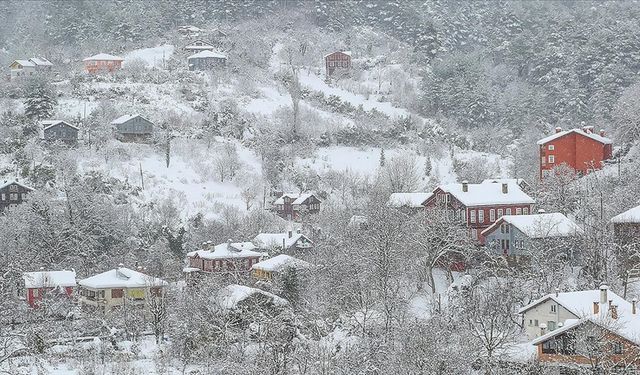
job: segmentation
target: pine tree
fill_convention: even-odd
[[[45,81],[38,78],[35,78],[28,83],[26,90],[27,90],[26,97],[24,104],[25,108],[25,115],[32,120],[38,120],[51,117],[54,113],[54,109],[57,102],[53,88]]]
[[[300,289],[300,285],[296,269],[293,267],[288,267],[282,274],[281,278],[282,296],[284,298],[291,303],[291,305],[295,307],[299,299]]]
[[[385,156],[384,149],[381,149],[380,156],[379,164],[381,168],[385,166]]]
[[[427,177],[431,176],[432,170],[431,160],[429,156],[427,156],[425,162],[425,174]]]

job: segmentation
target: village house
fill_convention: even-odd
[[[188,67],[189,71],[206,71],[213,70],[216,68],[221,68],[226,65],[227,57],[226,55],[215,51],[206,50],[197,53],[188,57]]]
[[[71,145],[77,144],[78,138],[79,128],[76,127],[62,120],[46,120],[42,121],[41,138],[42,139],[49,142],[54,142],[59,141]]]
[[[425,203],[427,199],[431,197],[432,193],[413,192],[415,193],[393,193],[391,194],[387,203],[387,206],[394,208],[401,209],[406,209],[413,212],[423,211],[425,207]]]
[[[496,254],[512,257],[531,256],[531,249],[536,241],[544,241],[544,246],[548,248],[551,244],[561,245],[563,240],[583,234],[583,230],[578,225],[561,213],[546,213],[541,209],[538,214],[520,215],[504,215],[481,233],[485,240],[486,246]],[[573,249],[572,245],[566,248]]]
[[[178,26],[177,31],[182,35],[186,37],[198,37],[204,30],[192,25],[181,25],[183,26]]]
[[[28,199],[28,194],[34,190],[34,189],[16,181],[4,181],[4,183],[0,184],[0,212],[8,208],[17,206],[17,205],[22,203]]]
[[[347,223],[348,227],[349,228],[360,230],[365,230],[368,226],[368,217],[363,215],[353,215],[349,220],[348,225]]]
[[[24,59],[19,60],[15,60],[11,63],[10,68],[10,75],[11,79],[21,77],[31,76],[37,73],[46,73],[51,72],[53,65],[51,62],[44,58],[32,58],[24,60]]]
[[[518,184],[512,182],[471,184],[466,181],[438,186],[424,204],[428,208],[435,208],[444,209],[454,219],[463,223],[469,228],[472,238],[483,243],[484,239],[481,233],[504,215],[529,215],[535,202],[531,197],[521,190]]]
[[[295,193],[285,193],[274,201],[272,210],[279,216],[287,220],[299,221],[308,214],[317,214],[320,210],[321,201],[312,193],[303,193],[299,194]]]
[[[637,303],[635,299],[630,303],[608,290],[607,285],[603,285],[597,290],[550,294],[536,301],[522,309],[529,338],[540,336],[531,341],[537,350],[537,359],[542,363],[556,366],[591,370],[595,367],[598,373],[635,373],[640,364],[640,321],[637,310]]]
[[[209,272],[236,273],[248,273],[253,265],[259,262],[267,254],[255,250],[259,249],[252,242],[237,242],[235,243],[230,240],[228,242],[214,246],[212,242],[204,242],[201,249],[187,253],[187,260],[188,266],[184,272],[192,272],[196,271]]]
[[[613,225],[614,231],[614,236],[617,243],[621,245],[625,245],[634,243],[636,244],[640,244],[640,206],[637,206],[615,216],[610,220]]]
[[[196,53],[204,51],[214,51],[216,50],[216,46],[202,40],[195,40],[188,45],[184,47],[184,50],[191,53]]]
[[[541,180],[552,171],[554,167],[565,164],[580,175],[586,174],[593,170],[601,169],[605,160],[611,159],[612,155],[612,142],[608,137],[606,139],[604,130],[600,130],[599,134],[595,134],[592,126],[586,126],[580,129],[563,130],[559,127],[555,129],[555,133],[538,141],[540,162],[539,167]]]
[[[297,271],[303,271],[311,266],[308,262],[295,258],[285,254],[281,254],[272,258],[265,260],[253,265],[251,269],[252,271],[252,275],[256,280],[263,281],[277,282],[278,280],[287,269],[294,269]]]
[[[79,300],[83,305],[101,308],[105,310],[115,307],[126,305],[143,305],[147,298],[159,298],[163,296],[163,288],[169,284],[158,278],[142,273],[139,267],[137,272],[121,265],[119,267],[78,281],[79,289]]]
[[[352,65],[351,60],[351,51],[337,51],[328,54],[324,56],[326,72],[327,77],[331,76],[334,72],[339,71],[346,71],[350,69]]]
[[[123,142],[135,142],[139,141],[144,142],[149,141],[153,135],[154,124],[150,121],[138,114],[134,114],[132,115],[124,115],[116,119],[111,122],[116,139],[117,139]]]
[[[122,67],[123,58],[104,53],[100,53],[93,56],[83,59],[84,65],[85,70],[89,73],[93,74],[100,73],[110,73],[121,69]]]
[[[261,250],[267,252],[294,254],[302,251],[306,251],[313,248],[313,242],[298,229],[297,231],[289,230],[284,233],[260,233],[253,239],[253,243]]]
[[[267,314],[277,315],[279,311],[289,305],[288,301],[269,292],[256,288],[236,284],[232,284],[222,288],[218,291],[213,300],[222,313],[238,313],[237,322],[242,324],[246,323],[258,314],[262,315]]]
[[[23,273],[23,277],[25,292],[25,298],[28,305],[35,309],[41,301],[46,297],[51,297],[55,298],[60,297],[71,297],[76,286],[76,275],[74,271],[40,271],[36,272],[27,272]]]

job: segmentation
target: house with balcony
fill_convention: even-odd
[[[187,253],[187,260],[188,266],[184,272],[231,273],[241,273],[248,274],[252,266],[262,260],[267,254],[263,252],[255,245],[251,242],[233,242],[230,240],[226,243],[215,245],[211,241],[203,243],[201,249]]]
[[[15,207],[23,202],[27,201],[29,194],[35,190],[21,183],[16,180],[10,180],[0,184],[0,212],[12,207]]]
[[[284,193],[274,201],[272,210],[279,216],[287,220],[299,221],[308,215],[317,214],[320,210],[321,201],[313,193]]]

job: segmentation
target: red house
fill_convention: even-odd
[[[30,272],[22,273],[26,291],[26,301],[30,307],[34,308],[38,307],[38,302],[42,300],[45,295],[52,296],[61,296],[70,297],[76,285],[76,275],[74,271],[41,271],[37,272]]]
[[[254,250],[258,249],[252,242],[244,242],[232,243],[230,239],[229,242],[213,246],[213,242],[204,242],[201,250],[192,251],[187,254],[188,267],[183,271],[188,272],[198,271],[209,272],[235,272],[248,273],[253,265],[259,262],[267,254]]]
[[[442,208],[451,212],[451,216],[465,223],[470,229],[472,238],[483,243],[484,239],[481,232],[499,219],[502,215],[526,215],[530,213],[535,202],[531,197],[521,190],[520,186],[514,182],[470,184],[465,181],[461,183],[456,183],[438,186],[430,197],[425,201],[424,206],[428,208]]]
[[[555,133],[538,141],[540,156],[540,179],[548,175],[553,168],[562,164],[566,164],[581,175],[585,174],[592,170],[601,169],[603,165],[603,161],[612,158],[612,141],[605,137],[604,130],[600,130],[599,134],[595,134],[592,126],[586,126],[581,129],[573,129],[564,131],[559,127],[555,129]]]
[[[321,201],[314,195],[310,193],[304,193],[300,194],[294,193],[285,193],[275,201],[273,209],[277,215],[287,220],[293,220],[297,221],[307,214],[315,214],[319,212]]]
[[[96,55],[83,59],[85,70],[89,73],[94,74],[104,72],[110,73],[115,71],[121,69],[124,59],[120,57],[111,55],[105,53],[101,53]]]
[[[326,75],[329,76],[333,74],[335,70],[347,70],[351,68],[351,51],[337,51],[332,53],[331,53],[324,56],[325,63],[326,69]]]

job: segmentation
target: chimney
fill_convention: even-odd
[[[637,300],[638,299],[634,298],[632,300],[632,313],[633,315],[637,314]]]
[[[538,209],[537,213],[539,214],[543,214],[546,213],[546,210],[545,210],[541,208],[542,209]]]
[[[555,133],[559,133],[562,132],[562,128],[560,127],[556,127],[555,129]]]
[[[231,239],[228,239],[227,244],[227,248],[228,250],[232,250],[232,245],[231,247],[232,241]]]
[[[542,323],[539,325],[541,332],[541,336],[545,334],[546,332],[547,327],[546,323]]]
[[[602,284],[600,287],[600,305],[604,305],[607,304],[608,295],[607,294],[608,287],[606,284]]]
[[[293,231],[292,230],[288,230],[288,238],[292,238]]]
[[[464,192],[468,192],[468,182],[467,180],[463,180],[462,183],[462,191]]]
[[[503,194],[507,194],[508,192],[508,184],[506,183],[502,183],[502,192]]]
[[[559,289],[557,288],[555,288],[555,296],[558,297],[559,295]]]
[[[599,312],[599,303],[597,302],[593,302],[593,314],[598,314]]]
[[[605,133],[606,134],[604,129],[600,129],[600,130],[599,132],[600,136],[605,137]]]
[[[296,231],[297,234],[301,234],[301,230],[299,227]]]
[[[119,263],[118,266],[118,268],[123,268],[124,266],[124,264],[123,263]]]
[[[616,319],[618,318],[618,314],[617,307],[618,306],[610,304],[609,307],[609,312],[612,319]]]

